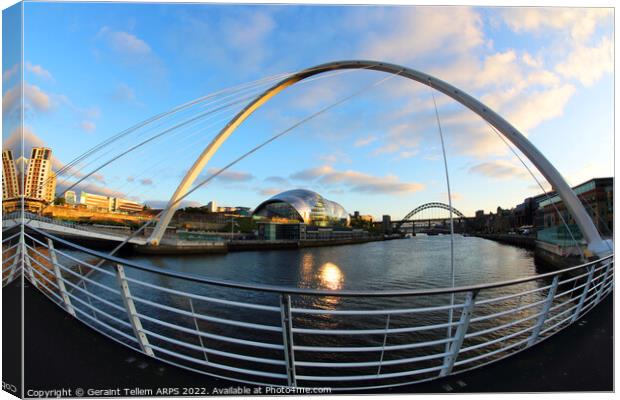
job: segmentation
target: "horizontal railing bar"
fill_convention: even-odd
[[[566,313],[576,309],[579,305],[577,304],[573,306],[559,312],[551,316],[546,319],[545,323],[555,320],[561,316],[562,315],[566,314]]]
[[[199,333],[194,329],[190,329],[173,324],[151,317],[137,313],[139,317],[157,324],[181,331],[182,332],[218,340],[239,344],[257,347],[281,350],[285,349],[283,345],[270,343],[256,342],[248,340],[228,337],[200,331]]]
[[[71,293],[67,293],[68,296],[89,308],[94,311],[126,327],[131,328],[132,326],[131,324],[125,321],[93,306],[87,302],[83,300]]]
[[[424,361],[440,358],[442,358],[451,353],[448,352],[444,353],[401,359],[365,362],[321,362],[295,361],[295,366],[318,367],[325,367],[329,368],[342,367],[370,367],[382,365],[394,365]]]
[[[19,236],[21,232],[18,231],[18,232],[12,235],[7,238],[3,238],[2,241],[2,243],[4,243],[11,240],[16,237]]]
[[[559,284],[565,284],[573,281],[578,280],[585,277],[589,275],[591,273],[588,271],[586,272],[573,277],[567,278],[567,279],[560,282],[557,283]],[[595,271],[594,272],[600,271],[602,269],[606,267],[606,265],[602,265],[598,267],[595,267]]]
[[[3,255],[8,252],[14,249],[20,245],[20,242],[17,242],[11,246],[1,250]]]
[[[35,248],[30,246],[26,244],[25,246],[27,250],[30,250],[34,252],[40,256],[42,258],[51,263],[51,262],[50,258],[42,253],[41,253]],[[33,259],[30,255],[28,256],[32,259]],[[41,265],[40,262],[39,265]]]
[[[46,248],[48,248],[48,247],[47,243],[44,242],[39,240],[33,236],[29,235],[28,233],[24,232],[24,235],[26,239],[30,239],[34,242],[37,243]]]
[[[241,360],[250,361],[275,365],[280,365],[284,366],[286,364],[284,360],[279,360],[267,358],[248,356],[236,353],[227,352],[215,350],[207,347],[203,347],[164,336],[143,328],[140,331],[148,335],[165,341],[195,350],[208,353]]]
[[[343,381],[366,380],[370,380],[383,379],[406,376],[415,375],[436,371],[443,369],[443,365],[439,366],[422,369],[411,371],[406,371],[402,372],[368,375],[346,376],[323,376],[301,375],[296,375],[297,380],[326,381]]]
[[[440,306],[409,309],[376,310],[335,310],[315,309],[295,308],[291,308],[291,312],[298,314],[341,315],[388,315],[401,314],[425,312],[439,311],[453,309],[459,309],[464,307],[464,304],[456,304],[454,305]]]
[[[109,287],[96,281],[91,279],[84,275],[78,273],[70,269],[59,263],[57,263],[60,269],[73,275],[81,279],[79,280],[82,281],[87,282],[89,283],[102,288],[108,291],[109,292],[120,296],[121,292],[111,287]]]
[[[528,342],[530,338],[526,338],[526,339],[516,342],[512,344],[490,352],[477,356],[462,360],[454,362],[454,366],[458,366],[479,360],[497,354],[504,352],[513,348],[519,346]]]
[[[90,292],[67,280],[62,279],[64,282],[79,291],[90,297],[110,306],[111,307],[123,312],[126,313],[127,311],[125,308],[106,299],[100,297]],[[130,323],[129,326],[131,327]]]
[[[166,288],[135,279],[128,277],[126,279],[131,282],[144,286],[152,288],[168,293],[184,296],[203,301],[216,303],[237,306],[245,308],[256,309],[268,311],[275,311],[280,312],[280,308],[275,306],[260,305],[244,303],[230,300],[218,299],[172,289]]]
[[[304,346],[294,345],[293,348],[298,351],[321,352],[369,352],[386,350],[384,351],[407,349],[431,346],[454,342],[455,338],[449,338],[447,339],[443,339],[418,343],[405,344],[399,345],[373,346],[369,347],[330,347],[308,346]]]
[[[573,315],[569,315],[569,316],[561,320],[555,324],[548,327],[540,332],[541,335],[554,329],[560,325],[569,321],[573,318]]]
[[[10,257],[3,260],[2,259],[2,264],[4,264],[9,263],[7,267],[2,269],[2,272],[10,270],[13,266],[13,263],[10,262],[14,260],[13,259],[19,255],[19,253],[15,253]]]
[[[46,286],[45,286],[43,282],[33,275],[32,278],[35,282],[34,283],[41,285],[43,285],[47,290],[44,291],[39,289],[39,291],[45,294],[47,294],[44,292],[46,292],[52,295],[57,299],[59,303],[57,303],[64,311],[64,305],[63,300],[61,296],[55,293]]]
[[[198,319],[230,325],[276,332],[282,332],[282,328],[279,326],[275,326],[242,322],[243,321],[232,320],[209,316],[201,314],[193,313],[192,312],[168,306],[147,300],[134,295],[131,295],[132,299],[141,303],[146,304],[162,309],[190,317],[194,317]]]
[[[51,278],[46,277],[43,273],[39,271],[35,268],[31,268],[31,270],[39,276],[45,279],[48,283],[54,287],[54,288],[59,289],[58,284],[50,279]],[[29,257],[31,256],[26,256],[31,260],[29,261],[33,261],[44,268],[36,259]]]
[[[437,324],[435,325],[429,325],[418,327],[395,328],[385,329],[350,330],[340,330],[334,329],[330,330],[326,330],[303,328],[293,328],[292,333],[302,333],[326,335],[342,334],[345,335],[372,334],[380,334],[401,333],[421,331],[445,328],[449,326],[455,326],[459,324],[458,320],[457,322]]]
[[[604,280],[593,285],[589,288],[588,293],[592,291],[594,291],[602,285],[606,284]],[[608,275],[607,279],[610,279],[612,282],[613,280],[613,272],[610,272]]]
[[[612,258],[614,254],[580,265],[570,267],[560,270],[528,277],[520,278],[507,281],[450,288],[408,290],[370,291],[355,291],[347,290],[335,291],[278,286],[259,284],[248,284],[214,279],[208,278],[202,275],[183,272],[183,273],[149,265],[143,265],[129,260],[123,259],[84,247],[50,234],[32,226],[28,226],[28,228],[44,236],[52,239],[64,245],[94,256],[129,267],[166,276],[208,284],[241,289],[291,294],[348,297],[387,297],[432,295],[480,290],[501,287],[538,280],[587,267]]]
[[[485,315],[478,317],[470,319],[470,324],[473,323],[482,321],[501,316],[513,313],[518,311],[522,311],[536,306],[544,303],[547,300],[545,299],[542,300],[512,309],[499,312],[493,314]]]
[[[93,321],[97,322],[100,325],[131,341],[138,343],[138,340],[133,336],[127,334],[108,324],[96,318],[95,318],[88,313],[82,310],[78,307],[74,307],[74,310]]]
[[[585,302],[587,302],[591,300],[593,298],[597,296],[597,292],[590,294],[586,297]],[[607,288],[608,288],[613,285],[613,278],[611,281],[607,283]],[[592,289],[594,289],[598,288],[601,285],[605,283],[600,283],[596,286],[597,287]],[[604,290],[606,290],[605,288]]]
[[[549,288],[553,285],[548,285],[542,287],[522,292],[515,294],[508,295],[495,298],[480,300],[476,300],[476,306],[496,302],[507,300],[514,298],[523,296],[541,291]]]
[[[531,331],[537,327],[535,326],[531,326],[516,332],[491,340],[479,344],[466,347],[460,349],[459,354],[471,351],[476,349],[483,348],[489,346],[493,344],[499,343],[512,338],[523,334],[524,333]]]
[[[469,333],[465,335],[465,339],[478,336],[490,333],[506,328],[519,324],[538,317],[544,313],[540,312],[530,316],[501,325],[494,327],[482,330]]]
[[[576,301],[579,301],[579,297],[575,297],[577,298],[572,298],[554,306],[549,308],[549,312],[551,312],[561,308],[567,305]]]
[[[560,293],[555,295],[554,298],[554,300],[561,297],[566,296],[566,295],[574,292],[586,286],[587,285],[587,281],[586,283],[581,284],[573,288]],[[577,297],[572,299],[570,300],[579,300],[579,298]]]
[[[78,259],[72,256],[71,255],[61,251],[62,250],[55,249],[54,251],[58,254],[59,254],[86,267],[92,269],[96,270],[99,272],[106,274],[110,276],[115,276],[115,273],[106,270],[86,262]],[[40,253],[35,249],[27,245],[26,246],[30,249],[31,249],[35,251],[39,254],[44,256]],[[44,247],[47,248],[47,246]]]
[[[231,371],[233,372],[244,373],[252,375],[261,376],[280,379],[285,379],[287,378],[286,374],[271,373],[262,371],[258,371],[224,365],[218,363],[210,362],[181,354],[165,349],[155,345],[149,344],[149,347],[160,352],[179,358],[192,362],[210,367]]]
[[[7,238],[2,238],[2,242],[3,244],[10,241],[15,238],[19,236],[21,232],[18,232],[12,235]],[[18,244],[19,244],[19,241],[15,243]]]

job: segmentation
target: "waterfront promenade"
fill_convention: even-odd
[[[144,389],[198,387],[205,387],[210,394],[214,388],[238,387],[238,383],[206,376],[174,367],[131,350],[104,337],[70,316],[47,299],[26,281],[24,291],[25,309],[38,311],[25,314],[25,367],[29,371],[25,385],[27,389],[46,390],[77,387],[98,389],[139,387]],[[400,387],[381,391],[386,393],[512,392],[592,391],[613,391],[613,296],[608,296],[602,303],[565,330],[535,346],[495,364],[476,370],[425,383]],[[19,280],[2,289],[19,292]],[[371,389],[363,393],[373,393]]]

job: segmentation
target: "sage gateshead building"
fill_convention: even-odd
[[[253,213],[253,218],[258,224],[258,238],[262,240],[302,240],[313,239],[330,240],[338,238],[347,238],[362,235],[360,231],[349,228],[350,216],[341,205],[325,198],[313,191],[302,189],[296,189],[277,194],[259,205]]]
[[[307,226],[328,227],[333,227],[337,226],[344,227],[349,225],[350,219],[349,215],[341,205],[333,201],[326,199],[319,194],[310,190],[300,189],[296,189],[280,193],[261,203],[254,211],[253,216],[257,219],[270,221],[274,222],[291,223],[297,222],[306,224]]]

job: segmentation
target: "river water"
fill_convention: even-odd
[[[450,239],[449,235],[429,236],[419,235],[410,239],[373,242],[363,244],[286,250],[235,252],[222,255],[150,256],[138,256],[130,257],[136,261],[177,271],[196,273],[213,278],[242,282],[337,290],[344,289],[384,290],[397,289],[424,289],[451,286]],[[534,275],[536,271],[533,255],[531,251],[475,237],[454,236],[454,261],[456,286],[496,282]]]

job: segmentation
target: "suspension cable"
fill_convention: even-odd
[[[442,128],[438,111],[438,109],[434,93],[430,92],[433,100],[436,119],[441,143],[444,166],[448,195],[448,199],[450,223],[450,267],[451,287],[455,287],[454,251],[454,230],[452,206],[452,200],[448,166],[445,146]],[[449,309],[449,324],[447,328],[447,336],[452,337],[453,307]],[[453,291],[450,296],[450,303],[452,307],[455,300]],[[450,341],[446,345],[446,351],[449,350]]]

